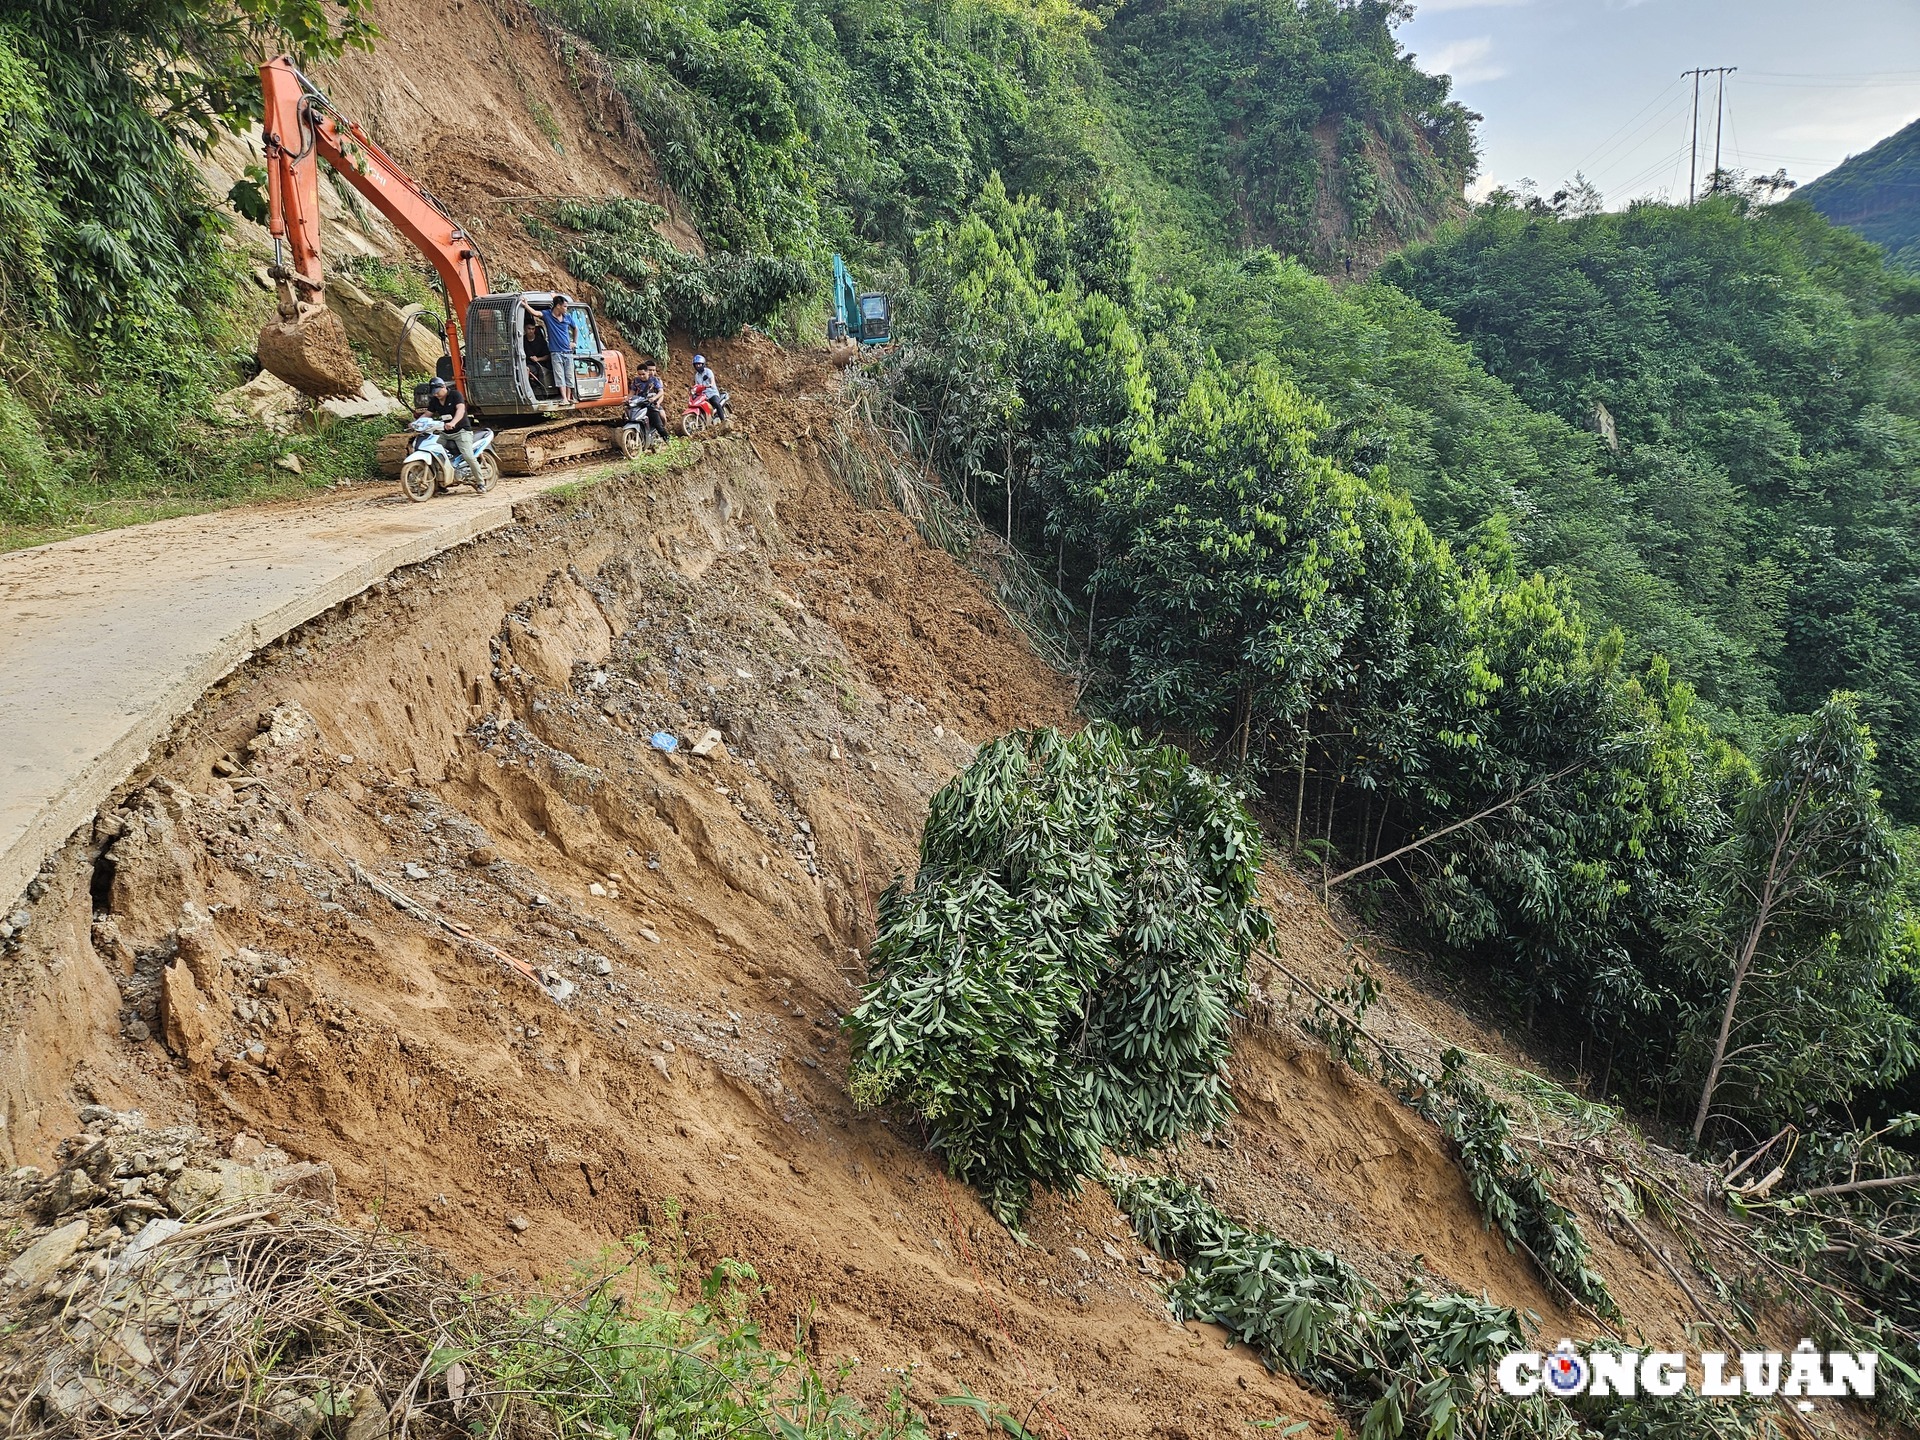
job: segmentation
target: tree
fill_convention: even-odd
[[[52,288],[31,297],[22,313],[27,322],[84,331],[185,297],[211,266],[216,228],[197,176],[180,151],[183,145],[205,152],[222,132],[242,128],[261,114],[259,58],[285,49],[306,61],[372,42],[366,0],[245,0],[231,5],[204,0],[21,0],[9,7],[0,42],[25,63],[20,82],[43,88],[49,122],[36,137],[33,167],[58,211],[46,242]]]
[[[1888,905],[1898,876],[1899,854],[1869,778],[1873,748],[1852,696],[1838,692],[1814,714],[1791,725],[1759,759],[1756,777],[1737,807],[1732,832],[1714,853],[1707,874],[1716,949],[1725,971],[1725,993],[1691,1130],[1698,1143],[1724,1087],[1737,1077],[1746,1092],[1746,1106],[1776,1115],[1792,1101],[1819,1101],[1847,1092],[1861,1076],[1841,1073],[1865,1057],[1893,1019],[1881,1000]]]

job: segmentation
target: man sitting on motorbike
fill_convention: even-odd
[[[665,384],[659,372],[658,362],[650,357],[641,363],[639,378],[634,391],[643,399],[649,423],[663,440],[668,438],[667,424],[663,408]]]
[[[426,412],[444,423],[443,434],[452,440],[466,466],[469,477],[477,476],[479,471],[473,438],[473,420],[464,394],[447,379],[435,378],[430,388]]]
[[[696,401],[704,398],[711,404],[717,417],[722,421],[727,420],[726,397],[721,391],[711,367],[703,354],[694,354],[693,359],[694,397]]]

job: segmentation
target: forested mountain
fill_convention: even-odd
[[[1596,474],[1620,508],[1617,534],[1646,579],[1624,590],[1610,555],[1558,549],[1554,563],[1583,586],[1590,611],[1672,658],[1741,736],[1761,734],[1771,714],[1812,710],[1832,689],[1854,689],[1878,741],[1888,802],[1909,819],[1920,809],[1920,418],[1920,284],[1885,269],[1874,249],[1797,202],[1764,208],[1730,195],[1688,209],[1655,204],[1568,220],[1501,199],[1388,264],[1384,278],[1453,322],[1478,359],[1531,407],[1584,427],[1604,410],[1618,442],[1594,449]],[[1477,503],[1485,514],[1506,507],[1491,493]]]
[[[647,0],[541,0],[543,9],[602,49],[677,190],[695,207],[710,241],[812,255],[827,243],[884,262],[934,222],[953,219],[994,171],[1011,190],[1073,206],[1118,189],[1168,244],[1277,243],[1330,267],[1347,254],[1413,239],[1457,209],[1475,164],[1471,113],[1448,98],[1448,80],[1419,72],[1392,36],[1400,8],[1389,0],[1151,0],[1104,9],[1051,0],[1030,5],[978,0],[703,0],[672,8]]]
[[[1920,274],[1920,121],[1916,121],[1859,155],[1848,158],[1844,163],[1799,189],[1798,196],[1833,221],[1884,247],[1891,266]]]

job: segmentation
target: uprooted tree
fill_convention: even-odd
[[[955,1175],[978,1187],[1004,1223],[1019,1225],[1035,1184],[1071,1190],[1100,1170],[1104,1148],[1135,1154],[1220,1123],[1232,1110],[1225,1077],[1231,1013],[1246,991],[1249,956],[1270,934],[1271,922],[1257,904],[1258,831],[1234,791],[1171,746],[1151,746],[1111,725],[1096,724],[1072,737],[1050,729],[1016,732],[991,743],[932,802],[915,883],[895,882],[883,896],[865,993],[847,1021],[855,1041],[854,1096],[863,1104],[899,1103],[919,1114]]]

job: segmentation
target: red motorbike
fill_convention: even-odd
[[[690,438],[709,430],[724,432],[731,428],[727,407],[730,396],[724,392],[715,393],[698,384],[691,387],[681,426],[683,435]]]

